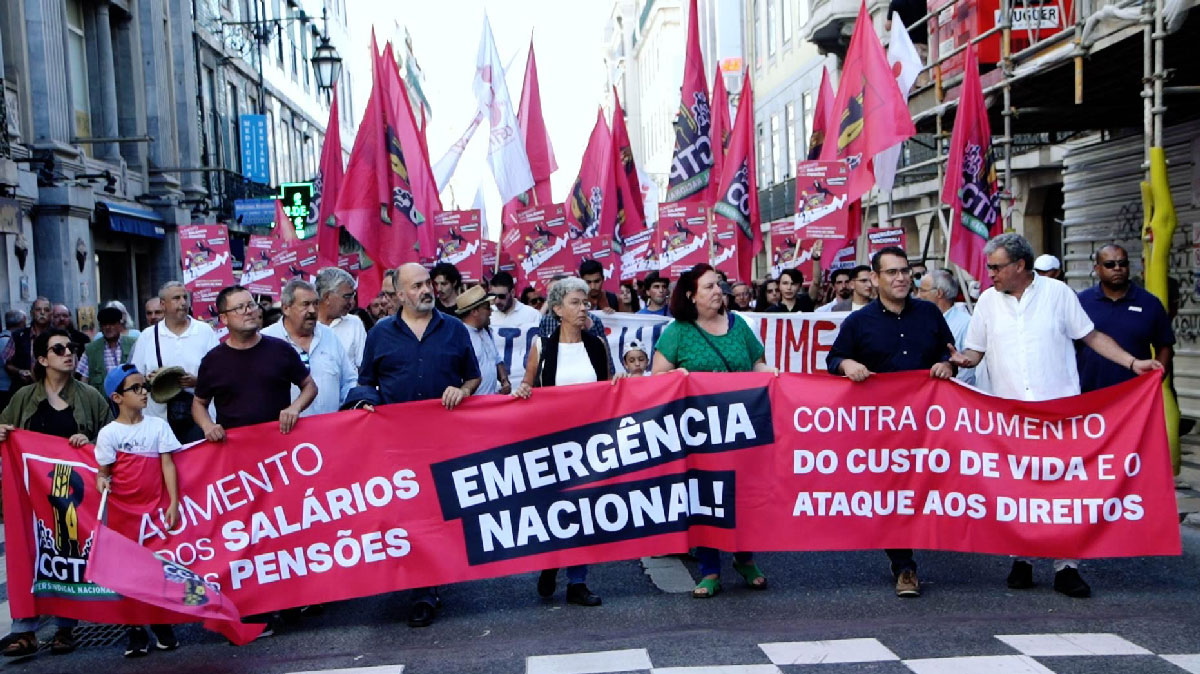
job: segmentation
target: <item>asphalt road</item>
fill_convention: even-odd
[[[122,658],[123,638],[108,646],[87,646],[68,656],[40,655],[22,662],[4,662],[5,669],[27,672],[248,673],[260,674],[342,670],[364,674],[528,672],[532,674],[667,670],[674,674],[800,672],[956,673],[997,672],[1082,673],[1135,672],[1142,674],[1200,672],[1200,531],[1185,526],[1183,557],[1090,561],[1081,569],[1095,592],[1089,600],[1070,599],[1052,591],[1050,561],[1036,563],[1037,589],[1011,592],[1003,583],[1010,564],[1007,558],[950,553],[918,552],[924,595],[904,601],[893,596],[883,552],[762,554],[758,560],[772,584],[764,593],[747,590],[725,562],[725,593],[708,601],[658,589],[637,560],[594,567],[588,584],[605,599],[601,608],[564,605],[561,588],[556,600],[542,601],[534,594],[535,574],[462,584],[443,589],[444,608],[433,627],[407,628],[404,595],[387,595],[329,605],[325,613],[243,648],[226,645],[220,638],[190,625],[179,630],[182,649],[134,660]],[[541,656],[598,652],[597,656],[554,659]],[[823,662],[819,664],[771,664],[775,662]]]

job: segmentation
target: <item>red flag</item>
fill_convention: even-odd
[[[983,96],[974,47],[966,49],[964,80],[950,145],[946,177],[941,197],[942,202],[951,205],[953,211],[950,231],[949,260],[980,282],[981,290],[991,286],[991,280],[986,268],[985,243],[1002,230],[1001,206],[995,166],[991,145],[987,108]]]
[[[835,97],[829,78],[828,68],[823,68],[822,80],[820,84],[813,117],[811,134],[808,143],[807,160],[820,160],[826,135],[826,129],[831,127],[834,114],[833,109]]]
[[[533,205],[544,205],[552,203],[550,176],[558,168],[549,136],[544,121],[541,105],[540,92],[534,48],[531,40],[517,116],[535,183],[534,187],[505,204],[502,215],[502,227],[507,227],[517,211]]]
[[[319,264],[323,267],[337,265],[339,253],[339,236],[340,228],[334,215],[334,210],[344,177],[337,88],[335,86],[333,94],[321,158],[320,168],[313,186],[313,200],[310,213],[316,218]]]
[[[720,197],[719,190],[723,167],[723,161],[732,137],[732,132],[729,114],[729,106],[724,77],[719,66],[715,72],[713,89],[710,134],[713,161],[708,194],[706,198],[707,203],[715,203]]]
[[[149,550],[116,532],[103,523],[97,523],[86,569],[86,579],[128,598],[202,620],[206,629],[219,632],[239,646],[253,641],[264,630],[265,624],[242,624],[240,614],[236,607],[217,587],[187,568],[159,557]]]
[[[399,163],[411,191],[411,208],[419,210],[427,220],[425,225],[417,227],[417,237],[421,255],[430,255],[434,248],[435,240],[432,229],[427,223],[442,210],[439,194],[425,144],[418,129],[405,83],[401,80],[390,41],[380,58],[384,65],[382,81],[389,92],[390,107],[388,114],[399,147],[389,146],[393,168]],[[393,191],[393,205],[400,210],[405,210],[405,199]]]
[[[580,172],[571,190],[565,205],[565,216],[568,231],[572,239],[602,237],[611,245],[617,235],[616,229],[619,203],[614,166],[614,147],[612,134],[604,117],[602,109],[598,109],[596,121],[581,163]],[[611,277],[614,287],[605,289],[615,290],[620,278],[619,269],[615,269]],[[619,256],[611,256],[616,258],[619,265]]]
[[[618,220],[617,229],[620,241],[645,229],[644,209],[639,178],[632,152],[630,139],[625,120],[625,116],[615,86],[613,90],[614,104],[612,126],[613,154],[618,206]]]
[[[281,199],[275,199],[275,225],[272,230],[271,237],[279,241],[285,246],[293,244],[299,240],[296,234],[295,228],[292,220],[286,213],[283,203]]]
[[[861,6],[844,63],[843,74],[833,108],[836,125],[829,126],[838,130],[837,143],[824,143],[820,159],[846,159],[850,169],[848,200],[859,200],[874,184],[873,162],[876,154],[911,137],[915,131],[905,97],[900,91],[874,27],[864,1]]]
[[[763,247],[756,177],[756,144],[752,86],[747,72],[737,110],[729,149],[720,181],[719,199],[714,206],[714,211],[719,215],[735,221],[741,234],[737,242],[738,268],[738,280],[749,282],[753,275],[753,259]]]
[[[681,91],[681,104],[674,123],[675,142],[666,201],[704,201],[710,179],[713,160],[710,138],[710,105],[699,38],[699,15],[697,9],[697,0],[690,0],[684,76]]]

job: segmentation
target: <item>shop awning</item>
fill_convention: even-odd
[[[98,219],[106,223],[112,231],[131,235],[157,239],[164,239],[165,232],[163,227],[164,221],[152,210],[127,205],[104,202],[99,202],[96,207]]]

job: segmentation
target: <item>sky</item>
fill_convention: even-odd
[[[435,162],[461,135],[475,115],[477,107],[472,89],[476,59],[486,10],[501,60],[511,64],[506,75],[515,114],[520,98],[525,65],[531,34],[536,53],[543,112],[559,168],[551,177],[555,201],[563,200],[574,180],[606,86],[603,35],[612,4],[604,0],[407,0],[391,3],[356,1],[348,3],[350,30],[354,44],[368,45],[372,24],[381,43],[390,38],[401,52],[404,27],[412,34],[413,52],[424,73],[424,90],[433,111],[427,134],[431,162]],[[444,207],[472,208],[477,188],[482,181],[491,239],[498,239],[501,202],[486,161],[487,126],[484,122],[469,145],[448,188],[442,193]],[[347,59],[347,67],[354,69],[356,114],[365,108],[371,77],[366,50]]]

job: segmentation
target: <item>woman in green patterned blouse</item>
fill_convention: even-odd
[[[719,278],[711,265],[701,263],[682,274],[670,298],[669,309],[675,319],[662,333],[654,345],[653,372],[657,374],[676,370],[704,372],[778,372],[764,362],[765,349],[745,321],[726,311],[724,296],[718,284]],[[694,598],[711,598],[721,591],[719,550],[700,546],[696,551],[702,578],[692,593]],[[765,590],[768,581],[753,560],[753,552],[739,552],[734,555],[734,568],[752,589]]]

